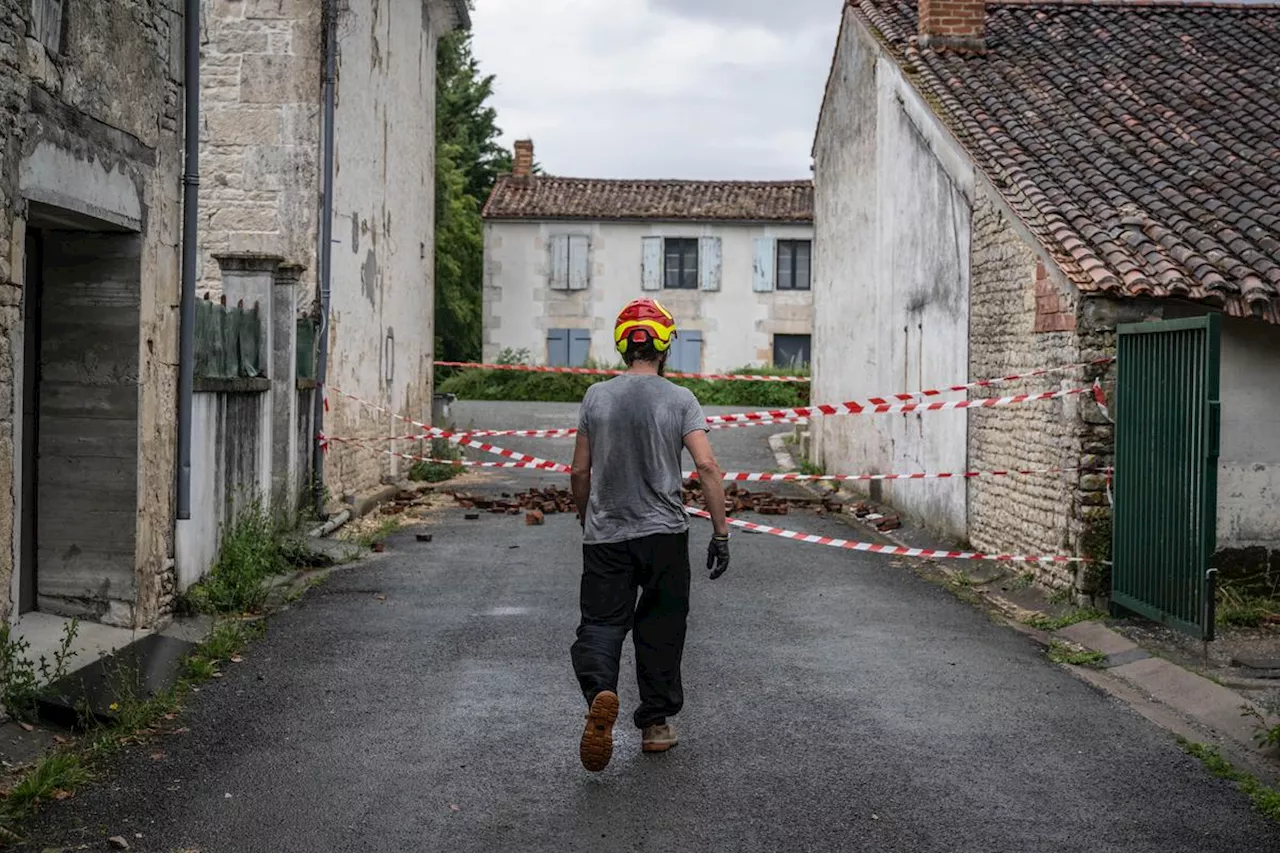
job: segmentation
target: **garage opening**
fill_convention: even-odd
[[[113,624],[130,624],[136,595],[136,554],[141,278],[141,234],[114,229],[88,217],[32,202],[27,226],[23,305],[24,328],[21,441],[20,566],[17,598],[20,612],[43,610],[66,616],[82,616]]]

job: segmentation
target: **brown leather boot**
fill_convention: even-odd
[[[594,697],[587,715],[580,745],[580,758],[584,768],[592,772],[599,772],[606,768],[611,759],[613,748],[613,727],[619,713],[619,698],[613,691],[602,691]]]

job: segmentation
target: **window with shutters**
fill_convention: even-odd
[[[549,287],[554,290],[586,290],[590,283],[590,238],[586,235],[556,235],[549,240],[550,262]]]
[[[590,331],[586,329],[550,329],[547,335],[547,365],[554,367],[583,367],[589,362],[591,338]]]
[[[810,290],[811,276],[811,241],[803,240],[778,240],[777,245],[777,259],[776,290]]]
[[[698,261],[699,251],[699,241],[695,238],[666,238],[664,242],[664,289],[698,289],[699,283]]]

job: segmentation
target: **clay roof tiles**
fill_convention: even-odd
[[[813,184],[811,180],[762,182],[588,179],[536,175],[526,178],[500,176],[482,214],[487,219],[522,219],[732,221],[811,223],[814,215]]]
[[[851,12],[878,35],[981,169],[1072,280],[1084,291],[1193,299],[1220,307],[1231,314],[1280,322],[1280,32],[1280,6],[1260,3],[1147,2],[1006,0],[987,4],[985,54],[919,48],[916,4],[907,0],[854,0]]]

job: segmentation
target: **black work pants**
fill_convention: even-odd
[[[687,532],[677,534],[659,534],[619,543],[582,546],[584,567],[580,593],[581,621],[571,652],[574,669],[588,704],[603,690],[617,691],[622,649],[628,629],[633,631],[640,704],[633,717],[637,728],[662,723],[679,712],[683,704],[681,665],[689,606],[690,570]]]

